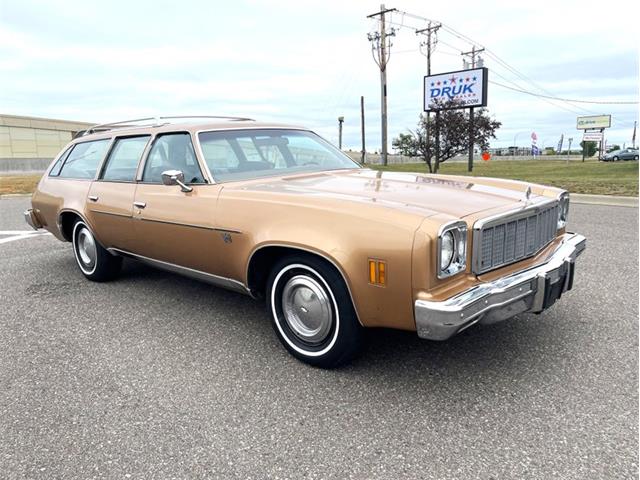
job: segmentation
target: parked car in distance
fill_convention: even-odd
[[[514,181],[473,177],[384,172],[364,168],[314,133],[302,127],[256,122],[249,119],[215,117],[181,120],[172,116],[156,120],[120,122],[91,128],[73,140],[54,160],[38,184],[24,219],[34,228],[45,228],[62,241],[71,242],[77,267],[87,279],[101,282],[116,278],[124,256],[265,300],[272,326],[283,346],[298,359],[316,366],[332,367],[351,360],[361,347],[363,327],[384,327],[412,331],[424,339],[445,340],[471,326],[504,320],[524,312],[543,312],[573,286],[576,260],[587,245],[584,236],[566,231],[570,195],[561,189]],[[134,295],[126,299],[136,311]]]
[[[624,148],[626,149],[614,150],[602,156],[602,161],[607,161],[630,160],[639,160],[639,150],[636,148]]]

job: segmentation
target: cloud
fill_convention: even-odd
[[[368,149],[380,149],[379,72],[372,59],[366,33],[378,25],[366,15],[379,10],[379,2],[300,1],[286,0],[229,2],[179,1],[135,2],[115,1],[90,5],[85,2],[41,2],[24,0],[3,5],[0,15],[0,104],[7,113],[96,121],[164,114],[234,114],[308,125],[335,142],[337,138],[337,116],[345,115],[344,145],[360,149],[359,96],[365,96]],[[421,1],[397,1],[393,7],[421,15],[430,14],[489,48],[545,90],[564,97],[619,100],[638,99],[638,52],[620,32],[633,31],[634,6],[614,2],[594,16],[580,1],[519,3],[461,1],[434,12]],[[574,130],[576,114],[607,111],[614,115],[614,126],[608,134],[620,143],[630,136],[630,126],[638,117],[638,106],[603,107],[569,105],[530,97],[491,85],[488,110],[504,123],[495,145],[510,145],[516,133],[535,129],[542,136],[554,137]],[[390,18],[397,29],[388,71],[390,138],[414,126],[422,107],[422,78],[426,71],[426,58],[418,53],[418,37],[406,25],[420,21],[396,13]],[[455,70],[461,68],[460,50],[469,48],[469,43],[442,29],[433,59],[433,72]],[[484,56],[492,79],[536,91],[541,91],[509,70],[490,54]]]

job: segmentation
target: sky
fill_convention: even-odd
[[[157,115],[236,115],[307,126],[337,144],[339,116],[345,116],[343,147],[360,150],[360,95],[364,96],[367,151],[380,150],[380,75],[366,34],[379,28],[377,21],[366,17],[380,9],[380,2],[366,1],[239,0],[229,1],[119,1],[100,2],[0,0],[0,113],[94,122],[98,123]],[[639,102],[639,39],[637,26],[640,10],[637,2],[614,0],[596,5],[584,1],[564,0],[530,2],[459,0],[451,2],[389,1],[385,7],[398,9],[389,20],[396,29],[388,69],[389,140],[415,126],[422,108],[426,58],[420,53],[415,28],[425,28],[426,22],[413,16],[428,18],[443,23],[432,60],[432,74],[462,69],[460,51],[472,48],[469,39],[488,50],[483,57],[491,81],[561,98],[614,102]],[[581,134],[575,129],[577,115],[612,114],[612,128],[606,132],[607,143],[630,144],[634,121],[638,120],[638,105],[571,104],[545,100],[489,84],[488,113],[503,124],[491,146],[530,145],[531,132],[536,132],[539,146],[556,146],[561,134],[579,144]]]

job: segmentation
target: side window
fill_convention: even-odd
[[[73,148],[74,147],[69,147],[68,149],[61,154],[56,162],[49,172],[49,176],[58,176],[62,167],[63,164],[69,154]]]
[[[169,170],[179,170],[183,172],[186,183],[205,183],[197,161],[189,133],[177,133],[175,134],[167,134],[156,137],[146,162],[143,174],[142,181],[146,183],[162,183],[162,172]]]
[[[90,142],[77,143],[67,157],[58,176],[61,178],[86,179],[93,179],[95,175],[97,168],[104,155],[110,139],[103,139]]]
[[[118,138],[115,141],[108,158],[102,176],[102,180],[107,181],[130,182],[134,181],[139,161],[149,140],[150,136],[139,136],[141,137]]]

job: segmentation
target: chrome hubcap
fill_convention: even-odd
[[[77,246],[78,254],[82,262],[86,265],[92,265],[95,261],[97,255],[95,241],[92,235],[86,227],[82,227],[78,233],[77,240]]]
[[[315,343],[323,341],[330,332],[333,321],[333,313],[331,307],[331,302],[326,292],[317,281],[307,276],[297,275],[288,280],[282,291],[282,308],[285,320],[294,334],[306,342]]]

